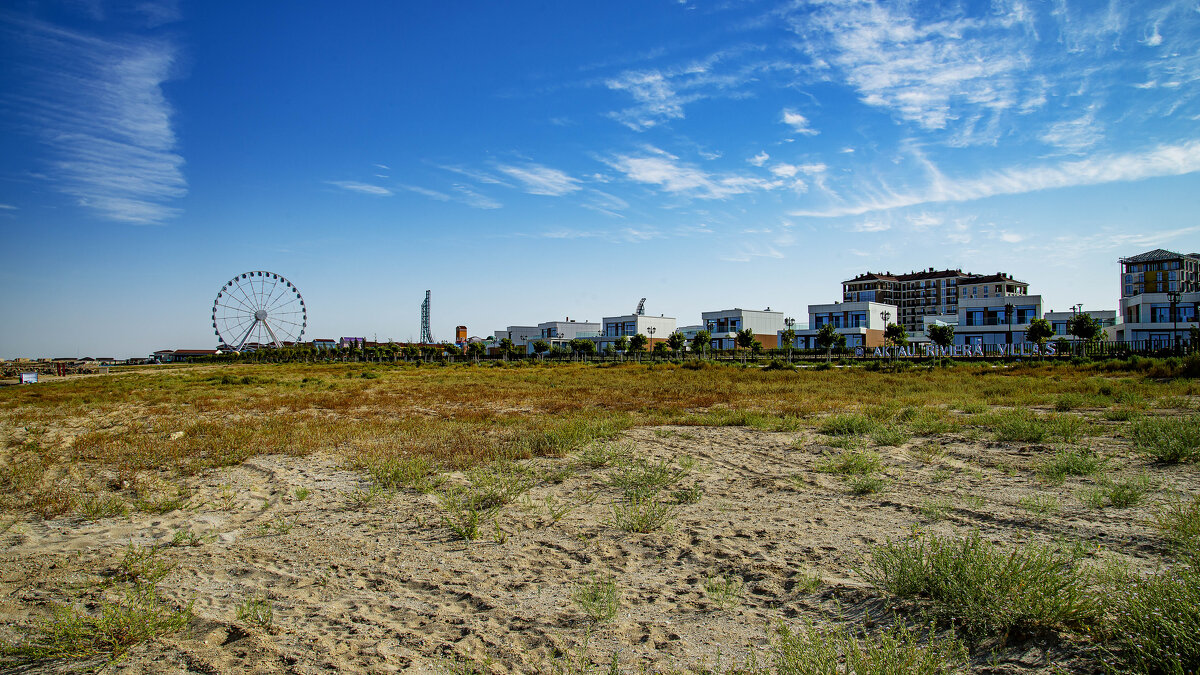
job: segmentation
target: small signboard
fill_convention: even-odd
[[[38,372],[29,372],[27,373],[20,373],[20,384],[32,384],[38,382]]]

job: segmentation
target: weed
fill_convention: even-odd
[[[981,402],[972,401],[959,403],[956,407],[958,410],[966,414],[975,415],[984,413],[988,410],[988,406]]]
[[[953,477],[955,472],[945,467],[938,467],[931,476],[931,481],[937,483],[943,482]]]
[[[880,446],[899,446],[910,440],[911,436],[906,430],[901,427],[893,426],[880,426],[870,433],[870,437],[873,443]]]
[[[233,511],[236,505],[236,494],[232,486],[228,484],[224,484],[220,486],[217,499],[217,507],[226,511]]]
[[[138,499],[134,505],[137,510],[144,513],[160,514],[165,514],[183,508],[186,504],[191,495],[187,492],[179,489],[174,496],[143,497]]]
[[[191,603],[181,609],[173,608],[162,601],[153,586],[141,586],[127,591],[119,601],[100,601],[99,615],[86,614],[72,607],[57,607],[51,618],[36,624],[21,643],[0,645],[0,665],[31,665],[50,659],[67,659],[82,660],[106,654],[111,662],[120,659],[130,647],[155,637],[177,632],[186,626],[192,615]]]
[[[576,460],[581,467],[588,469],[598,469],[614,464],[624,463],[632,453],[632,447],[628,445],[621,445],[606,443],[598,443],[585,446],[577,455]],[[657,434],[665,430],[656,430]],[[672,436],[676,432],[670,432]]]
[[[443,511],[442,521],[458,538],[468,541],[478,538],[481,524],[493,518],[496,506],[483,507],[476,498],[476,494],[465,486],[455,486],[437,495],[437,499]]]
[[[873,494],[881,491],[887,487],[888,483],[886,479],[868,475],[857,475],[849,478],[847,483],[852,494],[859,495],[864,495]]]
[[[368,456],[359,459],[358,466],[367,470],[373,481],[382,487],[391,490],[403,488],[411,488],[423,493],[428,493],[436,489],[445,479],[437,473],[436,466],[425,456]]]
[[[1196,495],[1190,501],[1176,500],[1157,513],[1157,520],[1154,525],[1174,547],[1181,552],[1195,556],[1200,558],[1200,495]]]
[[[909,448],[908,453],[913,457],[923,462],[930,463],[939,458],[945,455],[945,450],[942,444],[938,442],[929,442],[921,445]]]
[[[268,599],[263,595],[256,595],[244,600],[237,608],[237,620],[265,631],[270,631],[273,623],[273,609]]]
[[[1058,396],[1055,401],[1054,406],[1055,410],[1062,412],[1070,411],[1084,406],[1084,400],[1081,395],[1073,393],[1066,393]]]
[[[188,547],[199,546],[216,540],[216,534],[199,535],[190,530],[182,529],[176,531],[173,535],[169,546],[178,547]]]
[[[865,475],[878,471],[882,465],[881,456],[874,452],[846,450],[836,455],[824,457],[817,465],[817,471],[824,473],[833,473],[847,475]]]
[[[1126,672],[1147,673],[1193,673],[1200,670],[1200,570],[1193,566],[1178,566],[1165,572],[1144,578],[1130,577],[1113,586],[1109,606],[1115,620],[1112,649],[1109,653],[1111,660],[1122,663]]]
[[[943,498],[930,498],[925,500],[919,505],[918,510],[921,515],[927,519],[935,521],[947,518],[953,509],[953,504],[949,499]]]
[[[151,545],[145,546],[130,544],[125,550],[113,576],[115,581],[133,583],[138,585],[153,586],[174,569],[174,565],[161,559],[159,555],[162,549],[161,545]]]
[[[674,512],[673,506],[661,501],[655,495],[633,495],[612,506],[612,525],[622,530],[637,533],[649,533],[659,529],[668,524],[672,519]]]
[[[822,421],[819,427],[819,431],[824,434],[837,436],[852,435],[865,435],[870,433],[878,426],[878,422],[864,415],[858,414],[836,414],[828,417]]]
[[[912,433],[918,436],[932,436],[949,432],[955,430],[959,425],[947,416],[946,412],[940,409],[925,407],[904,419],[905,424]]]
[[[498,544],[503,545],[507,540],[510,534],[504,529],[503,529],[498,520],[493,520],[493,541]]]
[[[986,503],[985,497],[977,494],[967,494],[962,496],[961,497],[961,502],[967,506],[978,510],[983,509]]]
[[[595,624],[609,621],[615,617],[619,608],[619,593],[615,581],[606,578],[602,579],[594,576],[588,583],[577,585],[573,594],[573,599],[577,607]]]
[[[1132,425],[1132,436],[1135,449],[1143,453],[1155,461],[1167,463],[1188,462],[1200,459],[1200,415],[1194,415],[1189,418],[1154,418],[1136,422]]]
[[[702,491],[700,487],[696,485],[677,489],[671,493],[672,500],[675,504],[684,505],[688,505],[698,503],[702,497]]]
[[[793,631],[780,622],[772,631],[769,655],[772,662],[770,672],[792,675],[851,673],[858,675],[939,675],[957,672],[967,664],[967,650],[956,638],[936,638],[932,626],[924,638],[901,623],[873,637],[854,636],[847,627],[821,628],[808,621],[801,630]]]
[[[793,590],[799,593],[811,593],[815,591],[823,585],[823,581],[819,574],[814,572],[798,572],[792,581],[794,582]]]
[[[101,497],[89,494],[79,505],[81,515],[86,519],[94,521],[104,518],[123,517],[128,514],[128,510],[123,500],[114,495],[108,495]]]
[[[1018,500],[1018,505],[1027,511],[1043,516],[1059,511],[1059,502],[1056,496],[1050,495],[1042,495],[1026,495]]]
[[[290,532],[293,528],[295,524],[295,520],[288,520],[281,515],[271,520],[260,524],[257,531],[259,536],[280,535],[284,535]]]
[[[1045,439],[1049,431],[1044,420],[1025,411],[1013,410],[992,416],[990,424],[996,440],[1001,441],[1030,442],[1040,442]]]
[[[740,577],[719,575],[714,577],[708,577],[704,583],[705,594],[718,608],[727,609],[740,604],[744,591],[744,582]]]
[[[497,462],[492,464],[474,468],[468,472],[467,478],[470,484],[468,491],[469,499],[473,508],[486,510],[495,508],[512,502],[530,489],[535,481],[528,467],[512,462]]]
[[[1072,558],[1053,548],[1030,544],[1008,551],[986,541],[976,532],[960,540],[929,535],[905,542],[892,542],[873,548],[869,562],[862,572],[870,583],[892,595],[899,597],[926,598],[931,601],[934,616],[960,625],[970,634],[978,636],[990,632],[1002,632],[1017,628],[1025,630],[1080,625],[1094,621],[1100,615],[1099,603],[1089,590],[1090,577],[1086,569],[1078,567]]]
[[[293,492],[294,498],[298,501],[305,501],[310,495],[310,489],[306,487],[301,486],[296,488]]]
[[[690,471],[688,467],[691,463],[677,467],[665,460],[657,462],[642,459],[638,459],[617,467],[609,479],[610,484],[624,491],[627,499],[631,497],[653,495],[687,476]]]
[[[1051,457],[1040,462],[1035,465],[1035,471],[1042,479],[1055,484],[1063,482],[1067,476],[1082,476],[1094,474],[1103,469],[1105,461],[1090,449],[1080,449],[1078,450],[1060,450]]]
[[[556,524],[568,513],[575,508],[578,504],[566,503],[560,504],[553,495],[547,495],[543,501],[544,507],[552,522]]]
[[[1082,500],[1089,506],[1093,508],[1102,508],[1110,506],[1118,508],[1125,508],[1138,504],[1142,499],[1156,484],[1146,473],[1128,478],[1120,479],[1103,478],[1096,487],[1085,490],[1081,493]]]
[[[1142,411],[1134,408],[1126,407],[1116,407],[1103,412],[1103,418],[1109,421],[1135,421],[1141,419],[1143,415]]]
[[[384,495],[384,490],[379,484],[372,484],[366,489],[360,489],[351,491],[347,491],[343,493],[347,503],[350,508],[365,508],[369,506]]]

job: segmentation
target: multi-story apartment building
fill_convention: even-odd
[[[778,345],[778,333],[785,328],[784,313],[769,310],[748,310],[736,308],[728,310],[702,312],[702,322],[711,335],[713,349],[734,349],[736,345],[736,333],[747,328],[753,332],[754,338],[761,342],[764,348],[773,349]]]
[[[895,321],[912,334],[920,334],[923,329],[924,317],[931,315],[957,314],[959,299],[965,297],[962,286],[970,285],[978,297],[991,297],[999,284],[1006,295],[1024,294],[1027,285],[1003,274],[985,276],[964,272],[960,269],[935,270],[932,266],[925,271],[894,275],[890,273],[867,273],[843,282],[843,302],[876,302],[897,306]]]
[[[1127,341],[1149,340],[1152,345],[1163,347],[1188,341],[1190,328],[1198,325],[1197,318],[1200,313],[1200,253],[1183,254],[1161,249],[1156,249],[1145,253],[1121,259],[1121,290],[1120,311],[1125,324],[1124,337]]]
[[[796,331],[797,335],[794,346],[801,349],[814,349],[818,347],[816,337],[821,328],[827,324],[832,324],[839,334],[846,335],[847,347],[875,347],[883,345],[886,325],[894,322],[898,308],[894,305],[884,303],[865,301],[812,305],[808,306],[809,320],[808,327]],[[780,336],[779,344],[786,344]]]

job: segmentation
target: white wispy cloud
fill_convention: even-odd
[[[644,155],[618,155],[605,161],[614,169],[624,174],[628,179],[644,184],[657,185],[666,192],[705,199],[721,199],[754,191],[775,189],[783,184],[778,181],[769,181],[757,177],[734,174],[714,174],[680,162],[679,158],[653,147],[649,147]]]
[[[820,132],[811,128],[809,120],[803,115],[791,109],[783,109],[781,116],[782,122],[792,127],[794,132],[804,135],[816,135]]]
[[[499,171],[517,180],[522,186],[525,192],[537,195],[560,196],[574,192],[580,189],[579,180],[559,170],[536,164],[527,164],[523,166],[501,165],[497,167]]]
[[[399,188],[439,201],[449,201],[451,196],[442,192],[422,187],[405,184],[399,184]]]
[[[784,254],[777,249],[771,246],[763,245],[743,244],[737,251],[723,256],[719,256],[719,259],[728,262],[738,262],[747,263],[757,258],[780,259],[785,258]]]
[[[763,166],[770,157],[770,155],[764,151],[763,151],[747,160],[747,162],[754,166],[759,167]]]
[[[931,176],[930,185],[923,190],[908,192],[883,192],[877,197],[860,203],[835,206],[822,210],[804,210],[792,212],[793,216],[824,217],[851,216],[929,203],[970,201],[1000,195],[1013,195],[1049,189],[1101,184],[1187,174],[1200,171],[1200,140],[1185,143],[1161,146],[1141,152],[1093,156],[1086,159],[1036,167],[1021,167],[991,172],[972,178],[956,179],[945,176],[930,165]]]
[[[187,195],[187,184],[172,122],[174,112],[163,92],[163,85],[173,74],[178,51],[171,41],[130,35],[106,39],[36,21],[0,15],[0,37],[15,45],[18,32],[23,45],[22,60],[11,72],[23,80],[23,96],[16,102],[49,150],[47,178],[58,190],[104,219],[135,224],[157,224],[176,216],[180,210],[170,204]]]
[[[789,17],[792,30],[801,36],[800,47],[809,54],[818,70],[835,71],[843,81],[856,89],[864,103],[889,110],[904,120],[914,122],[926,129],[944,129],[959,116],[955,109],[961,106],[977,111],[1000,111],[1017,105],[1024,72],[1030,63],[1022,50],[1027,41],[1015,39],[1030,32],[1032,17],[1021,17],[1022,3],[1013,3],[981,18],[932,16],[913,3],[821,2],[810,12]]]
[[[458,194],[457,200],[474,208],[489,210],[502,208],[503,204],[491,198],[474,191],[471,187],[465,185],[457,184],[452,187]]]
[[[790,69],[790,65],[776,62],[748,60],[742,57],[748,52],[761,50],[760,46],[725,49],[701,59],[693,60],[678,66],[627,70],[604,80],[603,85],[612,91],[626,94],[633,98],[635,105],[609,113],[609,117],[636,131],[643,131],[685,116],[685,106],[696,101],[717,97],[734,97],[742,95],[742,87],[764,72],[780,69]]]
[[[16,210],[18,207],[12,205],[0,203],[0,210]]]
[[[1055,122],[1039,137],[1042,142],[1055,146],[1069,153],[1080,153],[1094,146],[1103,139],[1103,134],[1095,114],[1094,106],[1081,116],[1076,118]]]
[[[886,222],[876,221],[864,221],[854,224],[850,229],[854,232],[870,233],[886,231],[891,229],[891,224]]]
[[[390,196],[394,193],[389,189],[381,186],[353,181],[327,181],[327,183],[349,191],[376,196]]]

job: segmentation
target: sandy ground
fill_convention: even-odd
[[[611,468],[581,469],[557,483],[540,483],[518,502],[504,506],[475,542],[458,541],[442,523],[436,498],[407,489],[357,506],[346,496],[369,485],[330,456],[301,458],[266,456],[189,480],[195,492],[186,507],[163,515],[137,514],[90,523],[74,518],[16,523],[0,536],[0,622],[23,622],[48,613],[49,602],[66,600],[66,589],[113,568],[129,544],[167,543],[181,528],[209,537],[201,545],[164,548],[160,556],[176,565],[159,586],[173,603],[194,602],[195,617],[185,631],[138,646],[114,668],[120,672],[183,673],[448,672],[456,658],[474,661],[484,672],[549,672],[586,639],[597,664],[616,654],[623,670],[735,665],[766,644],[767,627],[777,621],[854,622],[887,619],[887,605],[855,572],[872,544],[922,531],[963,534],[976,527],[986,539],[1010,544],[1031,541],[1088,547],[1097,560],[1120,559],[1152,569],[1164,549],[1147,521],[1171,494],[1196,492],[1200,477],[1196,466],[1157,471],[1132,457],[1120,439],[1090,439],[1091,446],[1128,471],[1148,470],[1158,483],[1149,501],[1131,509],[1090,509],[1079,497],[1089,477],[1049,486],[1032,473],[1032,461],[1054,450],[1049,446],[993,443],[946,435],[941,456],[921,458],[913,450],[928,439],[877,449],[884,457],[889,486],[880,493],[855,497],[840,476],[815,471],[823,453],[831,451],[814,431],[771,433],[750,428],[637,428],[618,440],[638,455],[658,459],[696,458],[696,468],[680,485],[700,487],[699,502],[678,506],[670,527],[648,534],[627,533],[610,524],[620,492],[606,482]],[[1047,672],[1055,661],[1070,666],[1080,652],[1044,637],[1009,646],[989,658],[983,672]],[[613,578],[621,591],[618,617],[591,630],[572,593],[595,576]],[[741,578],[745,590],[739,604],[721,609],[705,594],[704,581],[716,574]],[[268,631],[237,620],[237,606],[253,596],[268,599],[275,616]],[[1058,512],[1036,516],[1017,503],[1029,494],[1056,496]],[[543,473],[568,467],[573,458],[533,461]],[[555,522],[547,505],[575,507]]]

